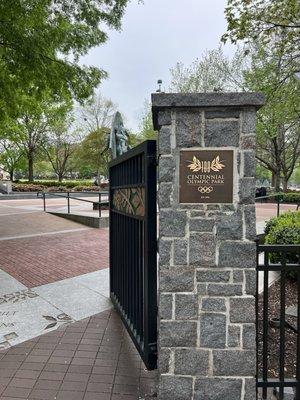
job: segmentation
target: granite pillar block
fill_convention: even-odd
[[[258,93],[190,93],[186,94],[158,93],[152,95],[153,120],[155,129],[159,130],[160,157],[159,162],[159,265],[159,319],[158,323],[159,349],[159,400],[253,400],[256,361],[255,342],[254,294],[256,289],[255,270],[256,266],[255,223],[255,177],[255,136],[256,110],[263,105],[263,96]],[[179,191],[184,190],[180,184],[180,152],[194,149],[201,155],[202,150],[211,150],[211,154],[218,150],[233,150],[233,180],[232,195],[228,196],[230,203],[222,201],[206,203],[207,196],[196,196],[195,202],[180,203],[180,198],[190,199],[190,196],[179,197]],[[205,173],[207,165],[197,165],[197,175]],[[218,166],[214,180],[222,182],[222,172]],[[198,192],[203,191],[203,187],[198,186]]]

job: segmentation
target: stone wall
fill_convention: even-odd
[[[155,128],[159,130],[159,340],[159,400],[255,400],[255,375],[256,364],[255,345],[255,329],[256,251],[254,240],[256,235],[255,216],[255,129],[256,111],[263,103],[262,95],[253,93],[241,94],[212,93],[208,94],[152,94],[153,117]],[[234,149],[234,175],[233,204],[179,204],[179,150],[189,148]]]

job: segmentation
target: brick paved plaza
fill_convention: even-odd
[[[58,217],[40,211],[42,204],[41,199],[0,201],[0,239],[1,269],[8,273],[29,288],[99,270],[108,267],[108,230],[104,229],[99,230],[86,227],[80,224]],[[53,199],[49,208],[56,209],[61,206],[62,200]]]
[[[8,350],[0,352],[0,390],[1,400],[25,399],[46,400],[50,399],[65,400],[124,400],[149,399],[155,391],[155,372],[146,371],[137,352],[134,347],[120,320],[114,311],[106,311],[87,319],[83,320],[16,346]]]

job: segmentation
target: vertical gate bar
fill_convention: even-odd
[[[114,167],[109,167],[109,195],[108,193],[109,199],[108,197],[109,205],[109,268],[109,288],[110,296],[111,298],[113,291],[114,293],[113,271],[114,264],[113,260],[114,232],[115,231],[114,226],[114,220],[115,216],[113,215],[112,206],[113,183],[113,174],[112,172]]]
[[[67,206],[68,214],[70,214],[70,196],[69,198],[70,194],[71,193],[67,192]]]
[[[129,235],[129,229],[130,221],[129,223],[130,217],[125,217],[125,236],[126,234],[125,243],[126,243],[125,250],[125,258],[124,256],[125,262],[125,275],[126,273],[125,282],[125,298],[126,310],[127,318],[129,318],[129,243],[128,239]],[[128,180],[125,181],[128,182]]]
[[[129,307],[129,316],[131,324],[132,326],[133,314],[133,301],[132,296],[133,298],[132,287],[132,267],[133,269],[132,260],[132,235],[133,231],[132,231],[134,219],[135,218],[132,217],[128,218],[128,230],[129,228],[128,237],[128,269],[128,285]],[[131,184],[132,184],[132,157],[129,161],[128,182],[126,183]]]
[[[157,233],[156,224],[157,220],[156,211],[157,211],[156,200],[156,142],[147,142],[145,155],[144,160],[144,182],[148,182],[145,185],[145,202],[144,237],[145,244],[144,246],[145,256],[144,279],[144,339],[147,363],[149,363],[154,368],[156,361],[153,346],[156,346],[157,324],[156,318],[157,314],[157,273],[156,269],[157,259]]]
[[[138,228],[139,220],[136,220],[135,223],[135,237],[134,241],[135,253],[135,321],[136,333],[138,336],[138,245],[137,247],[138,239]]]
[[[121,253],[119,256],[119,265],[121,269],[122,278],[121,285],[122,290],[121,293],[121,303],[124,308],[124,306],[125,300],[124,302],[125,284],[125,280],[124,261],[124,241],[123,239],[121,246]],[[124,216],[122,215],[120,215],[121,226],[122,230],[121,228],[122,237],[124,238],[125,231],[124,230]]]
[[[131,242],[130,244],[131,226],[132,216],[128,216],[127,219],[127,287],[128,317],[130,322],[131,320],[131,301],[130,282],[130,278],[131,274],[130,272],[131,268],[130,261],[131,263],[130,256],[130,248]],[[126,172],[127,170],[126,179],[126,184],[130,184],[131,174],[131,159],[130,159],[126,161],[127,165]]]
[[[138,295],[139,283],[139,261],[138,242],[139,223],[139,220],[137,220],[136,223],[136,241],[135,245],[136,257],[136,323],[137,335],[139,334],[138,325],[139,311],[139,307],[138,303],[139,299]]]
[[[137,337],[139,334],[139,297],[138,293],[139,289],[139,254],[138,247],[139,239],[138,241],[139,233],[139,225],[140,221],[138,220],[136,220],[136,241],[135,245],[136,259],[136,323]]]
[[[117,247],[116,243],[118,243],[117,239],[117,235],[121,232],[121,227],[120,216],[117,212],[115,215],[115,223],[114,227],[116,231],[115,232],[115,241],[114,245],[115,257],[115,265],[114,263],[113,267],[115,270],[115,279],[117,290],[117,299],[120,300],[121,288],[121,274],[119,262],[119,258],[121,250],[121,249],[120,245],[118,250],[116,247]]]
[[[99,203],[98,207],[99,211],[99,218],[101,218],[101,193],[99,193]]]
[[[139,338],[142,339],[141,324],[141,319],[142,317],[141,312],[142,292],[142,281],[141,277],[142,277],[141,271],[142,267],[142,255],[140,250],[141,246],[141,229],[142,221],[138,220],[138,243],[137,247],[138,255],[138,304],[137,302],[138,308],[138,330]]]
[[[256,240],[256,291],[255,300],[256,320],[256,400],[257,400],[257,394],[258,396],[257,389],[257,381],[259,374],[259,367],[258,369],[259,361],[259,345],[260,345],[258,336],[259,332],[258,326],[259,322],[258,309],[259,311],[259,268],[258,270],[259,262],[259,253],[260,255],[259,248],[259,240]]]
[[[130,236],[131,220],[132,218],[131,217],[127,217],[127,240],[126,238],[127,244],[127,263],[126,261],[127,267],[127,300],[128,318],[130,319],[131,314],[130,309],[131,294],[130,291],[130,267],[131,269],[130,262]]]
[[[135,235],[136,221],[137,220],[133,219],[132,234],[132,269],[133,267],[132,276],[132,281],[131,286],[132,284],[132,291],[131,289],[132,295],[132,304],[133,308],[132,315],[132,320],[133,328],[135,331],[136,327],[136,315],[135,311],[136,301],[136,289],[135,280],[136,276],[135,265],[136,260],[135,247]]]
[[[125,244],[124,253],[125,251],[124,261],[125,281],[125,305],[126,315],[128,319],[128,301],[129,297],[128,288],[128,269],[129,271],[128,264],[128,217],[126,216],[124,216],[124,220],[125,236],[126,236],[124,244]],[[125,175],[126,177],[126,172]]]
[[[285,292],[286,270],[286,254],[282,252],[281,257],[281,269],[280,292],[280,334],[279,357],[279,379],[282,384],[285,379],[284,367],[285,361]],[[280,385],[279,392],[279,400],[283,400],[284,396],[284,387]]]
[[[46,201],[45,192],[43,192],[43,204],[44,212],[46,212]]]
[[[262,359],[263,365],[263,369],[262,374],[264,386],[262,391],[263,397],[262,395],[263,400],[267,400],[267,392],[268,370],[268,285],[269,269],[268,271],[269,263],[269,252],[266,250],[264,253],[264,280],[263,287],[264,285],[263,300],[263,347],[262,345],[263,353]]]
[[[126,223],[126,217],[124,216],[122,216],[123,222],[123,238],[124,236],[123,245],[123,269],[124,273],[123,286],[123,300],[124,310],[127,318],[127,273],[126,266],[127,268],[126,256],[126,252],[127,248],[126,243],[127,245],[126,238],[127,240]],[[125,177],[125,172],[124,175]]]
[[[298,258],[297,279],[297,289],[298,293],[297,310],[297,351],[296,370],[296,379],[297,383],[296,388],[295,400],[300,400],[300,269],[300,250],[298,253]]]
[[[141,319],[140,323],[141,327],[141,338],[144,344],[144,353],[145,351],[145,327],[144,323],[145,313],[145,284],[144,286],[145,278],[145,255],[144,248],[145,250],[144,243],[144,236],[145,224],[144,220],[141,221],[140,242],[141,266],[140,271],[141,276],[140,277],[141,286],[140,287],[140,304],[141,310],[140,308]]]

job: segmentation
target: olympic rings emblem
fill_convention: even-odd
[[[213,191],[213,187],[209,186],[199,186],[197,190],[201,193],[204,194],[208,194],[212,192]]]

